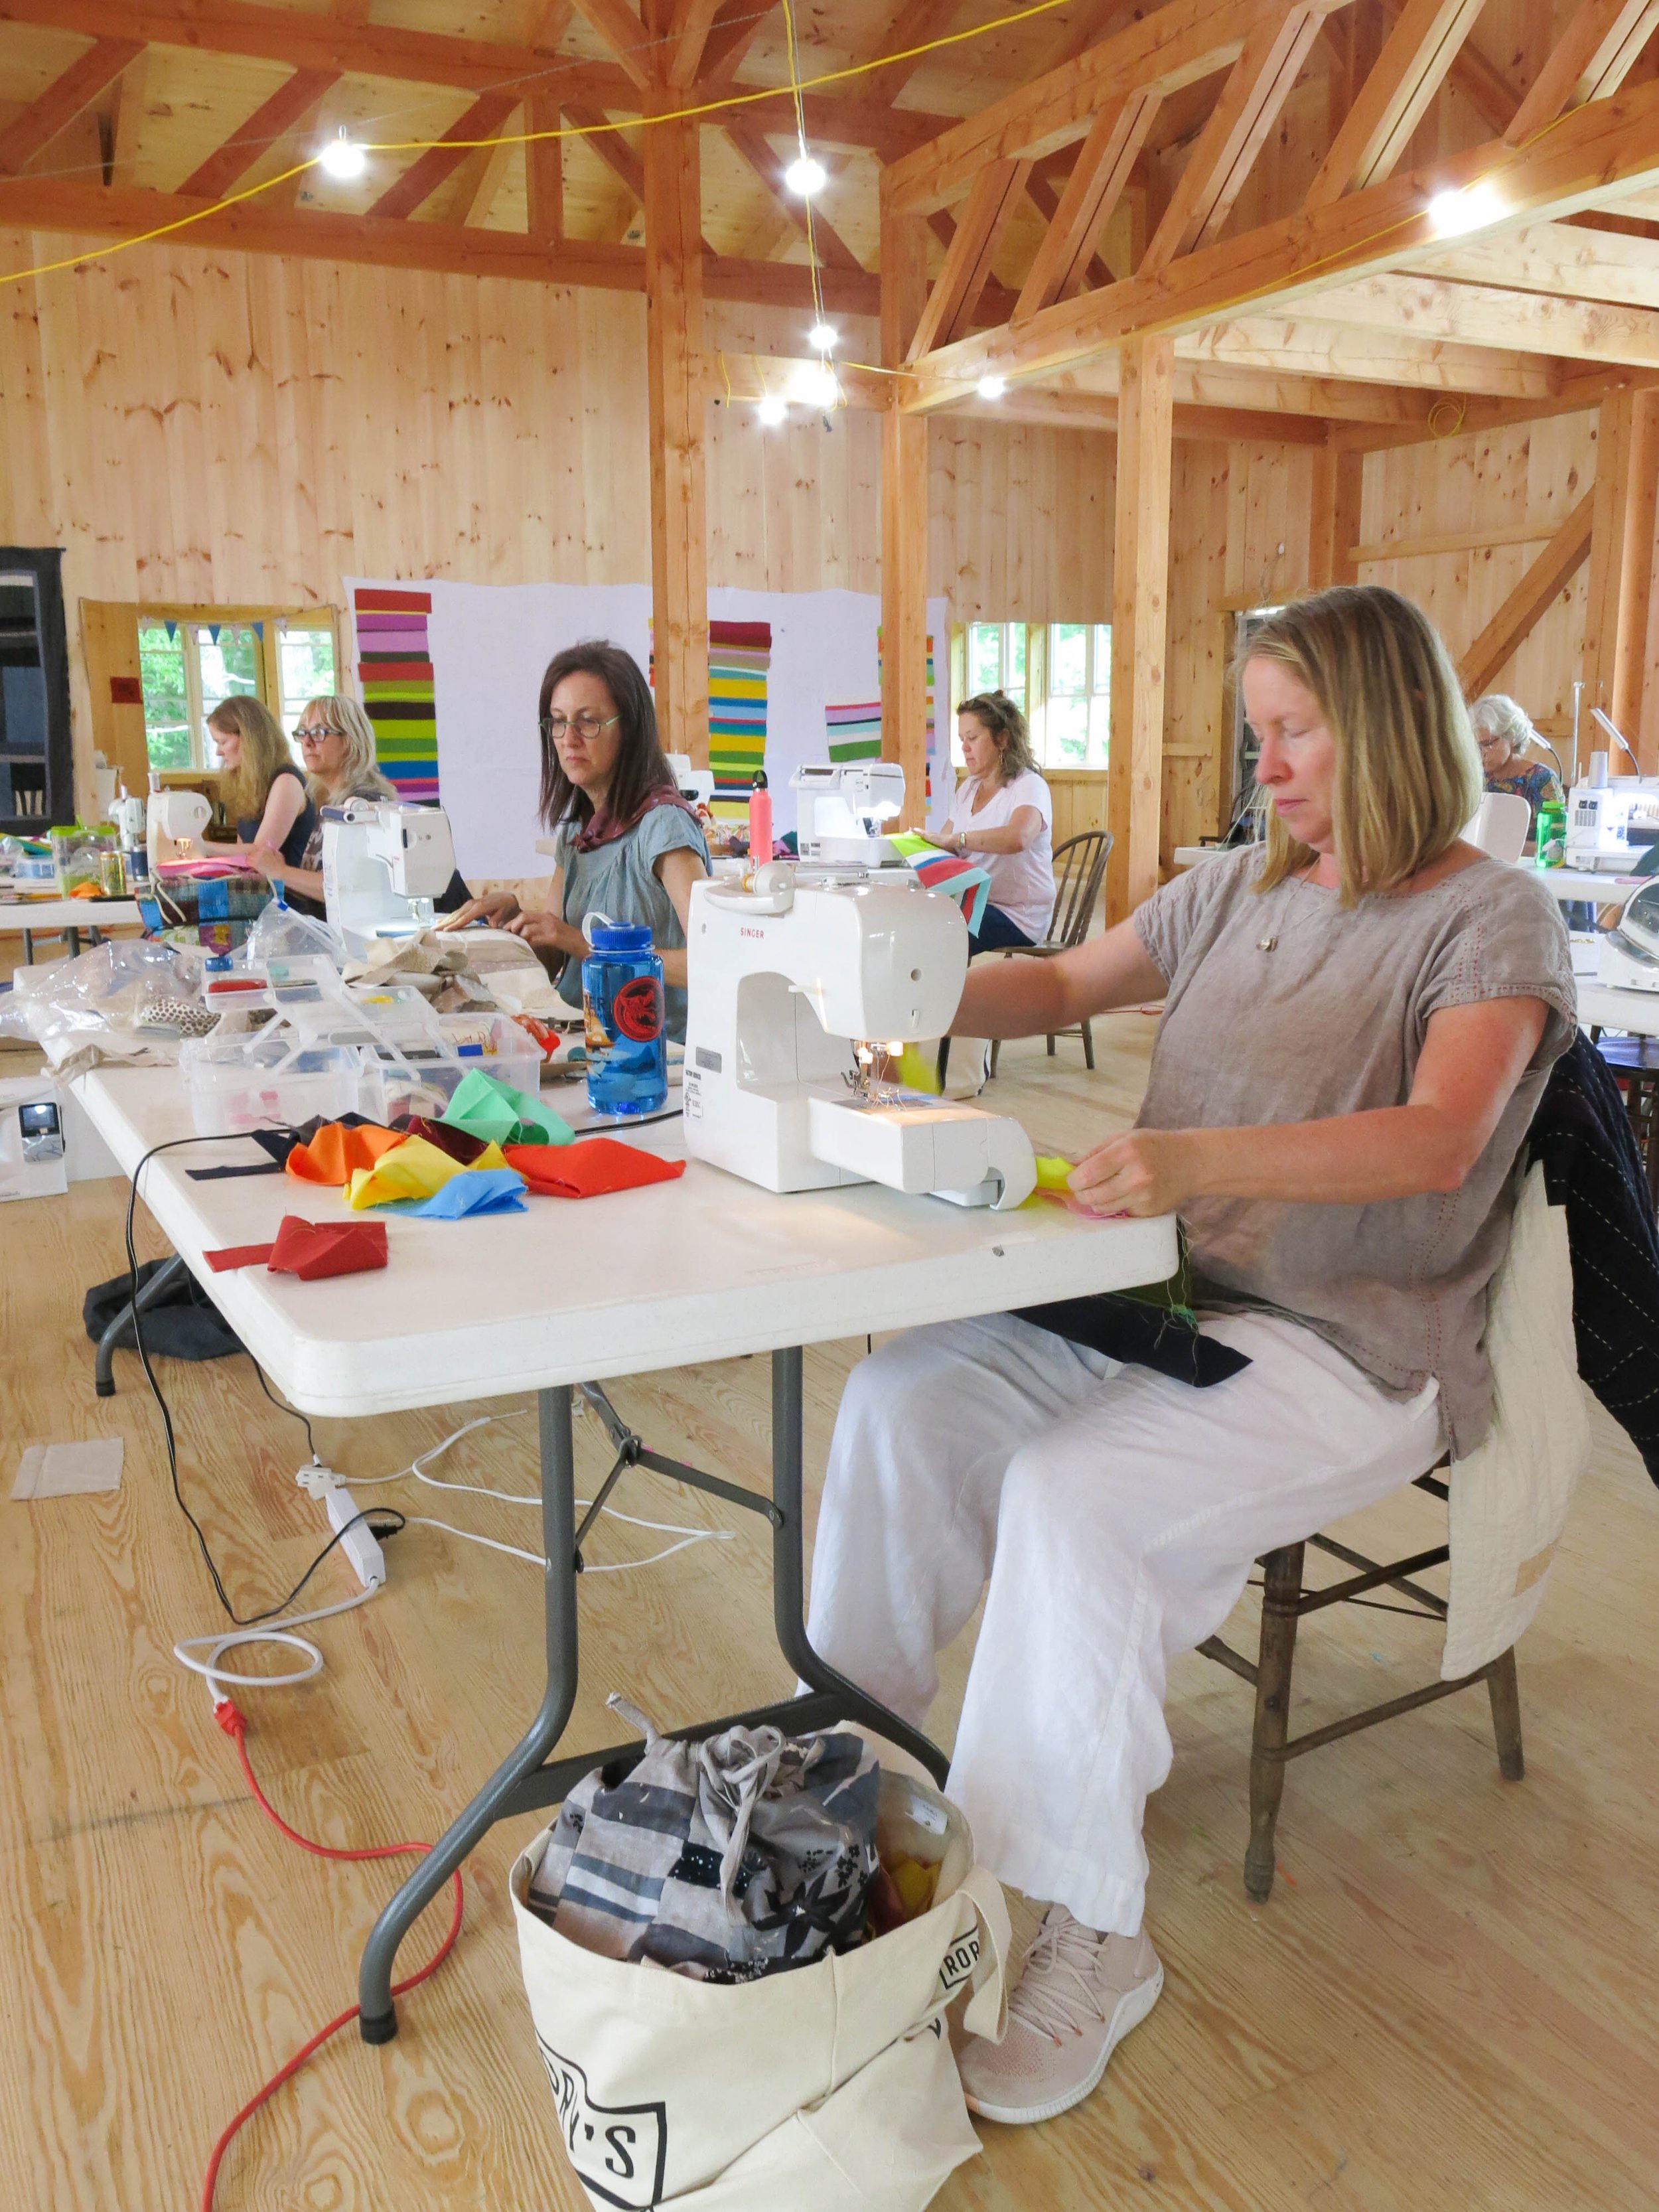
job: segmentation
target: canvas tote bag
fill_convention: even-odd
[[[526,1994],[569,2160],[595,2207],[643,2212],[921,2212],[951,2171],[977,2151],[943,2017],[954,1996],[970,1989],[963,2026],[1000,2040],[1006,2027],[1009,1921],[1000,1883],[976,1863],[967,1820],[929,1782],[882,1768],[878,1833],[940,1864],[933,1906],[910,1922],[854,1951],[745,1984],[708,1984],[653,1966],[609,1960],[568,1942],[525,1906],[526,1893],[551,1832],[537,1836],[513,1867],[511,1885]]]

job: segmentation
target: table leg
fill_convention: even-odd
[[[21,933],[23,948],[24,965],[28,966],[34,964],[34,952],[33,933],[26,927]]]
[[[80,951],[80,933],[77,927],[71,927],[60,933],[62,941],[65,944],[70,958],[78,957]]]
[[[522,1778],[541,1766],[563,1733],[575,1696],[578,1662],[572,1390],[563,1386],[539,1393],[538,1416],[544,1556],[546,1688],[539,1708],[522,1741],[417,1866],[382,1911],[368,1939],[360,1966],[360,2033],[371,2045],[389,2042],[398,2031],[391,1987],[395,1953],[410,1924],[506,1808],[504,1802]]]
[[[95,1352],[94,1394],[102,1398],[116,1394],[112,1366],[118,1337],[132,1321],[135,1311],[142,1313],[156,1302],[185,1268],[185,1261],[176,1255],[167,1259],[140,1288],[136,1297],[122,1306],[102,1333]]]

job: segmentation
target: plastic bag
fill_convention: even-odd
[[[145,939],[106,942],[76,957],[16,971],[9,1005],[0,1023],[7,1034],[28,1037],[46,1047],[55,1039],[145,1031],[174,1036],[211,1019],[201,1000],[205,958],[198,947],[177,947]]]
[[[273,898],[255,918],[245,945],[247,968],[253,974],[265,973],[270,958],[323,955],[343,971],[348,957],[343,937],[326,921],[303,915]]]

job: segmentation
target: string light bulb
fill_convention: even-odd
[[[769,393],[763,396],[757,405],[757,419],[763,426],[775,427],[782,423],[787,418],[787,408],[784,400],[777,394]]]
[[[1456,236],[1483,228],[1498,221],[1504,212],[1504,203],[1491,182],[1480,181],[1463,189],[1443,191],[1432,196],[1428,204],[1428,213],[1437,236]]]
[[[832,352],[839,342],[839,332],[826,322],[821,321],[814,325],[808,334],[808,343],[821,355]]]
[[[827,173],[821,163],[803,149],[784,171],[784,181],[790,190],[803,198],[808,198],[822,191],[828,182]]]
[[[337,138],[325,143],[318,155],[319,164],[328,175],[338,180],[348,181],[362,177],[367,167],[367,157],[362,148],[349,138],[343,125]]]
[[[997,400],[1003,397],[1006,390],[1006,380],[1002,376],[994,374],[988,374],[979,379],[975,388],[979,397],[988,400]]]
[[[826,362],[816,368],[801,373],[797,379],[798,396],[808,405],[824,410],[831,410],[839,404],[842,396],[838,380],[832,367]]]

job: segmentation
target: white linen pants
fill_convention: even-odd
[[[1392,1492],[1434,1464],[1443,1446],[1436,1383],[1407,1403],[1390,1400],[1355,1365],[1311,1331],[1276,1316],[1207,1317],[1204,1332],[1249,1354],[1249,1368],[1205,1390],[1113,1362],[1006,1315],[916,1329],[891,1340],[854,1369],[842,1397],[829,1462],[812,1568],[809,1638],[822,1656],[915,1725],[922,1724],[939,1686],[934,1656],[965,1624],[989,1582],[947,1788],[971,1821],[980,1858],[1004,1881],[1098,1929],[1132,1935],[1140,1928],[1148,1863],[1140,1835],[1146,1796],[1167,1778],[1172,1747],[1162,1711],[1168,1659],[1218,1630],[1241,1594],[1255,1557]]]

